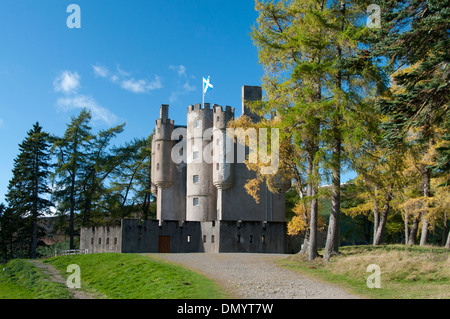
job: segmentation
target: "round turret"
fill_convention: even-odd
[[[157,119],[156,124],[156,130],[154,134],[152,146],[152,154],[154,151],[154,162],[152,159],[152,172],[154,171],[152,182],[157,186],[163,188],[167,188],[173,185],[174,178],[173,177],[173,163],[171,159],[171,153],[174,142],[170,139],[174,128],[174,122],[167,118],[168,110],[168,106],[164,104],[161,108],[161,118]]]
[[[223,110],[221,106],[217,105],[214,105],[213,126],[213,183],[216,188],[226,190],[232,187],[234,183],[234,140],[227,138],[226,130],[228,122],[234,118],[234,109],[228,106]]]

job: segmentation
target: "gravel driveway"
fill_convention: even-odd
[[[328,284],[321,283],[305,277],[297,273],[278,267],[274,262],[275,260],[286,257],[289,255],[269,254],[229,253],[225,254],[190,253],[192,254],[155,254],[159,257],[170,262],[174,262],[201,273],[215,280],[234,295],[238,298],[247,299],[312,299],[316,298],[325,299],[353,299],[357,297],[348,293],[341,289]]]

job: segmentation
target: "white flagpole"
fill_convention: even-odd
[[[203,77],[202,78],[202,107],[204,110],[204,102],[205,104],[204,100],[205,90],[204,84],[205,85]]]

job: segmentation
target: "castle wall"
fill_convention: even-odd
[[[180,164],[178,165],[174,165],[175,167],[173,171],[174,177],[174,182],[172,186],[168,188],[162,188],[158,187],[157,200],[157,219],[161,221],[166,220],[178,220],[182,221],[186,219],[186,164]]]
[[[286,223],[282,222],[238,221],[219,221],[220,233],[220,252],[240,252],[263,253],[285,253],[286,227]]]
[[[286,237],[286,223],[274,222],[246,221],[233,221],[189,222],[167,221],[149,220],[141,221],[133,219],[123,219],[121,226],[111,227],[104,226],[96,227],[85,227],[81,228],[80,249],[88,249],[90,253],[103,253],[107,252],[126,253],[156,253],[161,252],[161,237],[168,242],[168,251],[162,252],[179,253],[199,253],[203,252],[214,253],[239,252],[264,253],[284,253],[289,246]]]
[[[164,221],[160,224],[158,220],[147,220],[139,222],[138,220],[124,219],[122,222],[122,234],[123,238],[122,253],[155,253],[159,252],[160,237],[164,236],[170,238],[170,253],[179,253],[204,252],[201,233],[201,224],[197,222],[185,222],[180,224],[178,221]]]
[[[248,180],[256,177],[255,172],[248,170],[245,163],[236,163],[234,169],[234,186],[226,191],[218,189],[217,204],[218,214],[221,220],[265,221],[270,221],[285,222],[285,194],[274,194],[269,191],[264,183],[260,184],[260,189],[258,193],[259,197],[259,203],[257,203],[253,197],[247,193],[244,187]]]
[[[102,226],[98,227],[82,227],[80,231],[80,249],[88,249],[89,253],[98,253],[113,252],[118,253],[122,252],[122,230],[121,226]]]

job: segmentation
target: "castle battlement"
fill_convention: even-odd
[[[232,113],[234,116],[235,110],[235,109],[230,106],[226,106],[225,109],[220,105],[214,104],[213,107],[214,113]]]
[[[211,110],[211,106],[210,103],[205,103],[203,107],[201,103],[197,103],[193,105],[189,105],[188,109],[188,113],[191,112],[196,111],[207,110]]]

